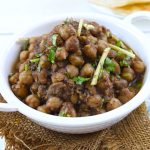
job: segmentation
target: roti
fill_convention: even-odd
[[[150,0],[88,0],[91,2],[96,4],[101,5],[108,7],[114,8],[126,6],[136,4],[146,3],[150,2]]]

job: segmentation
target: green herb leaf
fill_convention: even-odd
[[[64,24],[66,24],[70,23],[70,19],[68,18],[67,17],[64,21]]]
[[[90,80],[90,78],[86,78],[79,76],[78,77],[74,77],[73,80],[74,82],[75,80],[76,84],[82,85],[84,81],[85,82]]]
[[[24,65],[24,70],[27,71],[29,70],[29,65],[27,64]]]
[[[105,60],[104,66],[105,66],[106,71],[110,73],[110,72],[114,72],[115,70],[116,65],[111,59],[107,57]]]
[[[59,47],[58,48],[55,46],[50,46],[52,47],[48,47],[48,48],[50,51],[48,55],[48,59],[51,63],[55,63],[55,54],[57,50],[59,51],[63,48]]]
[[[121,52],[118,52],[117,55],[119,57],[124,57],[126,55]]]
[[[58,34],[53,34],[51,38],[53,46],[56,46],[57,42],[56,44],[57,40]]]
[[[126,61],[127,59],[127,61],[131,59],[131,57],[130,56],[126,56],[125,59]]]
[[[40,53],[38,53],[34,55],[38,58],[42,56],[44,54]]]
[[[59,114],[59,116],[63,117],[67,117],[67,115],[64,111],[60,111]]]
[[[119,63],[121,67],[128,67],[129,65],[129,63],[125,60],[121,60],[123,61],[119,61],[121,62]]]
[[[115,76],[119,79],[121,79],[121,76],[118,74]]]
[[[119,39],[116,43],[116,46],[121,47],[122,43],[121,39],[120,41]]]
[[[136,85],[139,90],[141,88],[143,84],[141,83],[137,83],[137,85]]]
[[[56,53],[55,49],[51,49],[49,54],[48,55],[48,59],[51,63],[55,63],[55,53]]]
[[[33,63],[38,63],[40,60],[40,58],[34,58],[36,59],[31,59],[30,62]]]
[[[61,51],[63,49],[61,47],[57,47],[57,51]]]

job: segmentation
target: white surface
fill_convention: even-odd
[[[0,21],[1,19],[0,28],[0,52],[5,49],[5,48],[8,44],[12,36],[8,34],[13,33],[15,33],[32,24],[35,23],[44,18],[48,18],[48,17],[53,15],[54,14],[60,14],[64,12],[69,12],[67,13],[74,12],[87,12],[96,11],[90,7],[86,2],[86,0],[31,0],[12,0],[14,1],[6,0],[0,0]],[[5,143],[0,138],[0,150],[4,150],[3,144],[1,143]],[[143,26],[143,22],[141,26],[141,24],[139,21],[140,27],[144,27]],[[150,33],[146,35],[150,38]],[[147,23],[144,24],[145,26]]]

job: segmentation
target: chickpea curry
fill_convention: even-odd
[[[104,113],[119,107],[134,97],[139,91],[142,86],[144,73],[146,68],[142,60],[121,40],[111,33],[111,31],[103,26],[96,23],[81,19],[79,22],[72,19],[66,19],[64,22],[54,27],[50,33],[37,37],[23,38],[18,41],[22,45],[19,57],[13,68],[12,72],[9,77],[9,82],[12,90],[17,97],[23,102],[29,106],[42,112],[63,117],[76,117],[89,116]]]

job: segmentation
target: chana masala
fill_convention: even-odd
[[[139,91],[142,86],[143,78],[145,70],[145,66],[143,62],[134,52],[131,48],[113,34],[112,34],[110,30],[97,23],[81,19],[79,22],[72,19],[66,19],[64,22],[54,27],[50,33],[39,36],[40,37],[23,38],[18,41],[22,46],[19,57],[13,67],[12,72],[9,77],[9,82],[12,90],[17,97],[23,102],[29,106],[42,112],[58,116],[67,117],[76,117],[89,116],[104,113],[119,107],[134,97]]]

